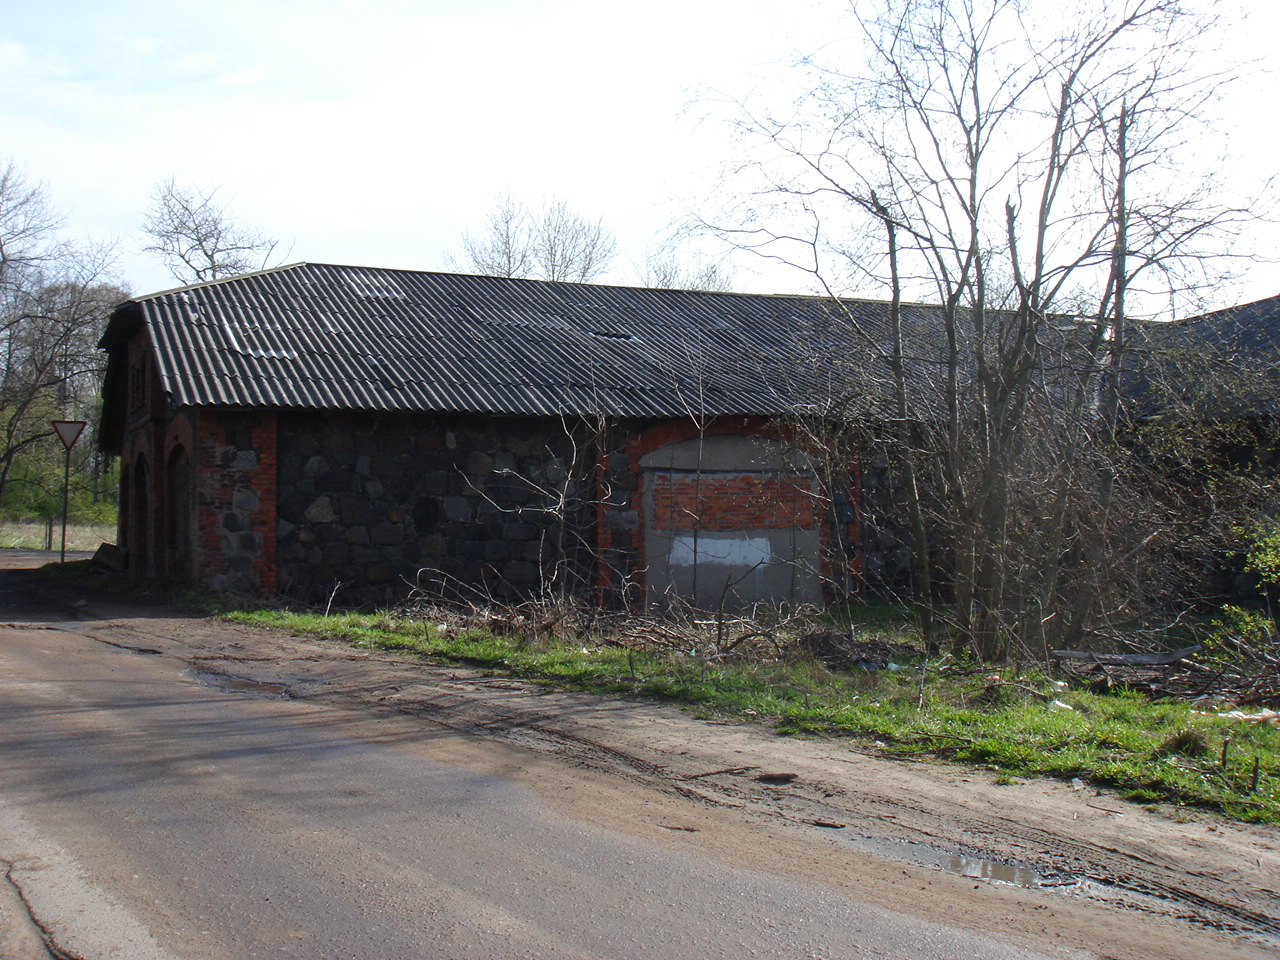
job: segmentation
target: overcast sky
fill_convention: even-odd
[[[527,199],[558,198],[603,221],[619,236],[622,255],[610,278],[623,283],[684,210],[703,203],[732,146],[723,126],[696,122],[709,91],[745,97],[760,78],[831,37],[840,0],[653,0],[640,4],[587,0],[218,0],[0,0],[0,156],[18,160],[30,179],[46,182],[73,235],[119,240],[123,278],[136,294],[173,286],[162,264],[139,253],[138,229],[154,183],[170,176],[205,189],[217,187],[239,221],[282,239],[291,260],[439,270],[464,229],[478,227],[498,192]],[[1256,73],[1223,107],[1243,181],[1274,170],[1280,139],[1274,131],[1280,84],[1269,73]],[[1227,61],[1271,57],[1280,18],[1268,0],[1252,0],[1256,7],[1229,37]],[[1280,291],[1275,265],[1259,267],[1233,296],[1251,300]],[[797,289],[800,281],[738,267],[740,284],[754,290]],[[1274,229],[1244,239],[1270,256],[1277,249]]]

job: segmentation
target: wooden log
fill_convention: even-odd
[[[1106,665],[1140,667],[1167,666],[1201,650],[1200,645],[1189,647],[1165,653],[1144,653],[1126,654],[1071,650],[1052,650],[1051,656],[1058,659],[1078,660]]]

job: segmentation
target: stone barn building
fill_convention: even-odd
[[[794,414],[819,409],[835,391],[831,349],[850,350],[848,324],[823,299],[602,286],[304,263],[184,287],[129,301],[113,312],[101,344],[109,355],[100,443],[121,460],[119,540],[132,572],[240,594],[348,604],[392,602],[417,584],[448,593],[513,598],[561,588],[587,592],[613,604],[660,605],[675,597],[704,608],[767,602],[821,602],[857,588],[862,561],[855,463],[831,483],[792,426]]]

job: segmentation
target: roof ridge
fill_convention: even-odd
[[[677,287],[652,287],[635,284],[545,280],[526,277],[510,277],[446,270],[400,267],[383,267],[346,263],[307,261],[299,261],[251,271],[182,285],[131,298],[139,302],[199,288],[203,289],[272,274],[305,268],[319,268],[427,276],[454,277],[465,280],[480,279],[539,285],[555,285],[596,289],[600,288],[624,291],[647,292],[659,295],[670,293],[762,300],[832,302],[843,304],[864,304],[882,306],[890,302],[883,299],[853,296],[835,296],[824,293],[760,293],[732,290],[727,291],[692,289]],[[936,309],[938,305],[920,301],[902,301],[899,306]]]
[[[1280,308],[1280,294],[1268,297],[1264,297],[1257,300],[1241,304],[1236,304],[1178,319],[1172,322],[1181,324],[1189,323],[1238,314],[1251,309],[1260,307],[1265,304],[1273,304]]]
[[[305,261],[301,261],[293,263],[278,265],[257,270],[203,280],[168,288],[145,295],[130,297],[132,301],[140,302],[197,288],[206,288],[255,277],[316,265]]]

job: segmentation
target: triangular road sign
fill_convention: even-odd
[[[66,450],[70,451],[87,425],[87,421],[52,421],[52,425],[59,436]]]

